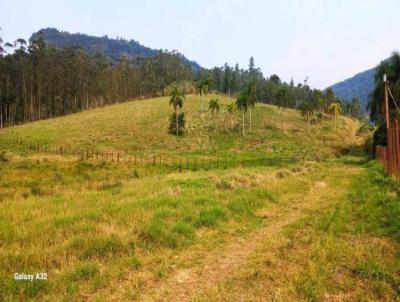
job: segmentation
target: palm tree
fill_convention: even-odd
[[[182,91],[181,91],[176,87],[174,87],[171,92],[169,104],[173,106],[175,114],[176,122],[176,135],[178,138],[179,134],[179,120],[178,116],[179,110],[180,109],[183,107],[183,102],[185,97]]]
[[[234,103],[230,103],[227,107],[227,112],[229,113],[230,117],[231,130],[233,133],[233,126],[234,128],[233,121],[234,123],[233,117],[235,113],[235,105]]]
[[[203,120],[204,104],[203,95],[206,96],[209,90],[210,84],[210,79],[205,79],[201,80],[197,83],[196,88],[197,94],[200,94],[201,98],[201,116]]]
[[[249,106],[248,105],[248,99],[247,94],[246,92],[242,92],[238,97],[236,101],[236,106],[242,113],[242,131],[243,137],[245,134],[245,114]]]
[[[214,133],[215,131],[215,114],[219,112],[220,108],[219,101],[218,99],[211,99],[209,102],[209,111],[210,109],[213,117],[213,123]]]
[[[315,108],[315,104],[311,101],[306,101],[302,103],[300,107],[301,113],[302,115],[307,117],[307,134],[311,133],[310,132],[310,119],[311,117],[314,113]]]
[[[253,81],[249,84],[247,91],[247,96],[248,100],[247,101],[249,108],[249,113],[250,117],[249,122],[249,131],[251,134],[252,130],[252,109],[255,105],[257,102],[256,83],[257,82]]]
[[[330,112],[334,114],[335,128],[336,130],[337,124],[337,115],[340,114],[341,110],[341,104],[337,102],[333,102],[335,103],[331,103],[328,109],[329,111]]]

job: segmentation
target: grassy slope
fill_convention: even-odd
[[[260,167],[178,173],[167,173],[136,166],[97,162],[75,162],[42,153],[36,154],[10,142],[10,138],[17,133],[24,137],[81,148],[92,147],[102,150],[132,150],[171,155],[182,154],[196,155],[203,154],[228,158],[233,156],[246,157],[273,156],[277,154],[293,155],[299,152],[316,152],[322,154],[331,154],[357,140],[354,134],[358,124],[342,118],[340,128],[335,131],[330,120],[313,126],[311,137],[305,134],[305,122],[295,110],[289,110],[288,122],[289,134],[285,137],[280,130],[281,117],[277,108],[258,104],[254,114],[254,133],[242,139],[239,126],[234,135],[221,129],[230,123],[223,110],[228,101],[221,97],[224,106],[219,118],[219,131],[215,134],[201,122],[198,97],[189,96],[184,108],[188,119],[188,133],[178,144],[173,136],[166,133],[168,114],[171,110],[165,98],[123,104],[2,130],[0,138],[0,149],[7,149],[11,160],[0,164],[0,268],[0,298],[14,300],[21,296],[35,300],[109,300],[141,299],[145,296],[150,299],[160,295],[160,286],[166,286],[165,296],[182,286],[182,296],[189,300],[195,293],[201,299],[230,297],[223,289],[232,284],[237,290],[230,290],[231,294],[243,297],[255,297],[266,296],[264,291],[254,292],[235,283],[215,269],[214,280],[210,274],[209,281],[221,285],[216,294],[212,286],[202,287],[202,274],[224,257],[223,250],[229,255],[238,255],[227,266],[234,268],[233,276],[244,268],[252,268],[251,255],[262,261],[263,254],[257,255],[264,244],[268,247],[271,237],[256,235],[266,232],[285,242],[288,235],[294,243],[303,244],[295,235],[282,231],[287,224],[296,223],[300,231],[306,227],[297,221],[310,216],[314,219],[324,217],[323,210],[340,204],[349,189],[350,177],[362,173],[363,167],[355,169],[352,163],[304,163],[282,167]],[[318,297],[327,290],[327,285],[322,285],[308,295],[307,280],[314,282],[312,271],[302,284],[296,281],[295,272],[280,285],[295,289],[286,295],[297,298]],[[22,282],[11,279],[14,272],[37,272],[48,271],[49,281]],[[340,192],[327,199],[314,199],[316,184],[322,180],[329,185],[329,192]],[[200,271],[194,276],[174,278],[189,268]],[[234,253],[239,247],[248,251],[249,259]],[[256,282],[268,282],[264,275],[260,274]],[[197,280],[198,288],[191,288],[191,280]],[[296,267],[306,267],[302,257]],[[368,179],[361,176],[357,179],[360,184]],[[277,263],[289,260],[277,257]],[[389,283],[386,295],[392,293]],[[398,269],[398,263],[394,261],[393,269]],[[258,241],[262,245],[247,245]],[[367,284],[366,291],[375,284]],[[393,250],[396,244],[390,241]],[[239,241],[243,246],[234,245]]]
[[[54,119],[46,120],[15,127],[2,131],[0,138],[0,143],[5,147],[5,139],[18,134],[23,138],[59,145],[66,145],[70,148],[92,149],[108,151],[117,150],[135,153],[173,155],[200,155],[240,157],[280,156],[291,155],[298,153],[330,153],[335,147],[353,143],[348,136],[349,129],[356,124],[347,119],[341,119],[341,129],[333,132],[333,124],[330,120],[312,127],[311,136],[306,136],[306,122],[296,110],[288,110],[288,135],[282,135],[282,118],[279,109],[274,106],[259,104],[254,111],[253,118],[253,133],[244,139],[241,138],[241,121],[239,116],[234,117],[235,136],[230,135],[230,129],[231,119],[226,111],[226,106],[229,102],[227,98],[218,96],[221,102],[221,111],[217,120],[218,131],[215,135],[210,131],[212,124],[212,119],[206,111],[203,121],[199,112],[200,104],[200,96],[188,96],[185,102],[183,110],[185,112],[187,133],[177,145],[176,138],[168,133],[168,119],[172,109],[168,104],[168,97],[139,101],[135,101],[92,110]],[[215,97],[211,95],[207,98]]]

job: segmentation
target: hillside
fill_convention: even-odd
[[[93,54],[98,52],[103,54],[107,57],[115,62],[123,55],[129,57],[129,58],[153,56],[161,50],[153,49],[142,45],[137,41],[133,40],[126,40],[121,38],[117,39],[113,39],[106,36],[98,37],[80,33],[70,33],[66,31],[60,31],[54,28],[44,28],[31,35],[29,41],[33,41],[40,32],[43,36],[45,43],[54,47],[63,48],[70,46],[80,46],[87,52]],[[201,67],[197,62],[189,60],[181,53],[177,53],[177,55],[184,63],[189,64],[196,73],[200,71]]]
[[[354,152],[363,139],[357,135],[358,121],[339,116],[337,129],[327,115],[320,122],[313,120],[308,136],[307,123],[297,110],[287,110],[287,135],[282,132],[282,110],[272,105],[256,104],[253,113],[253,132],[241,137],[241,114],[228,115],[227,106],[232,100],[216,95],[207,95],[206,99],[218,97],[221,103],[214,130],[211,114],[207,112],[201,117],[199,96],[189,95],[184,102],[187,130],[184,136],[178,139],[168,132],[168,117],[172,110],[165,97],[123,103],[12,127],[0,130],[0,300],[59,301],[237,301],[255,300],[305,301],[334,300],[394,300],[398,282],[398,245],[390,236],[398,234],[393,213],[398,213],[397,196],[378,166],[355,153],[339,158],[343,154]],[[27,274],[43,273],[45,280],[24,281],[15,277],[15,272]],[[94,155],[88,158],[79,156],[79,151]]]
[[[233,118],[227,112],[228,99],[222,96],[210,95],[206,98],[218,97],[221,102],[221,110],[216,120],[218,132],[215,136],[211,130],[212,120],[209,112],[205,112],[205,117],[202,121],[200,111],[200,96],[189,95],[186,98],[183,110],[186,116],[186,135],[177,142],[175,136],[168,133],[168,118],[173,109],[168,105],[169,97],[162,97],[113,105],[86,111],[62,117],[40,121],[10,128],[4,129],[0,140],[6,135],[12,135],[54,145],[64,145],[68,148],[81,148],[102,151],[145,152],[149,154],[176,155],[193,155],[226,156],[252,158],[266,156],[292,156],[296,154],[312,154],[317,150],[318,155],[332,155],[345,144],[353,144],[347,133],[354,123],[351,119],[341,118],[343,126],[340,131],[332,131],[333,124],[328,120],[314,126],[310,136],[306,136],[307,124],[303,117],[295,109],[287,109],[289,135],[284,135],[280,130],[282,126],[282,118],[278,107],[260,103],[253,114],[253,133],[244,138],[241,137],[241,119],[237,113]],[[234,127],[235,139],[231,136],[231,123]]]
[[[331,86],[334,92],[340,99],[345,100],[350,100],[354,96],[358,96],[360,100],[361,106],[363,112],[367,112],[368,97],[374,88],[374,78],[375,68],[373,68],[359,73],[354,76],[343,81],[335,84]]]

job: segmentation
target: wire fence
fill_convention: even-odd
[[[142,153],[122,151],[100,151],[92,149],[73,148],[67,145],[55,145],[43,142],[31,140],[18,136],[11,139],[10,143],[19,145],[32,152],[57,155],[81,162],[87,161],[94,162],[107,162],[119,164],[126,164],[144,167],[165,168],[179,171],[190,170],[194,171],[201,170],[224,169],[238,167],[275,166],[279,166],[292,164],[303,161],[320,161],[326,158],[318,155],[300,154],[296,154],[293,156],[280,157],[276,156],[270,157],[248,158],[237,158],[196,156],[170,155],[164,155],[152,153]],[[4,151],[0,153],[0,159],[7,159]]]

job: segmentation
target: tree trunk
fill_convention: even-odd
[[[178,114],[178,110],[175,111],[176,115],[176,133],[178,139],[179,133],[179,123]]]
[[[215,114],[213,114],[213,124],[214,134],[215,132]]]
[[[282,108],[283,122],[283,131],[285,135],[286,133],[286,127],[285,112],[285,108]]]
[[[245,114],[243,110],[242,115],[242,135],[245,136]]]
[[[249,133],[252,133],[252,109],[250,105],[250,111],[249,112],[250,116],[249,125]]]
[[[334,116],[334,120],[335,130],[337,128],[337,124],[336,115],[337,117],[336,110]]]
[[[201,117],[203,121],[204,104],[203,101],[203,94],[201,94]]]

